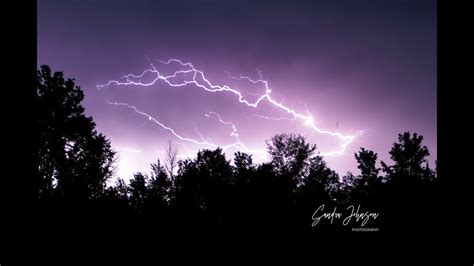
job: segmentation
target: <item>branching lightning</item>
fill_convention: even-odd
[[[232,131],[230,134],[230,136],[235,138],[236,143],[246,150],[248,150],[248,148],[240,141],[237,127],[235,125],[233,122],[223,121],[219,113],[214,112],[210,112],[204,115],[208,118],[210,118],[213,116],[217,117],[218,121],[222,124],[231,126],[232,130]]]
[[[280,121],[285,120],[289,121],[293,121],[296,120],[296,117],[291,118],[285,117],[272,117],[256,114],[252,114],[247,118],[255,117],[267,120]]]
[[[172,128],[162,123],[152,116],[147,113],[142,111],[138,109],[133,105],[128,104],[123,102],[113,102],[106,99],[108,104],[119,106],[125,106],[139,114],[145,117],[163,129],[168,131],[177,138],[183,141],[192,143],[196,145],[214,148],[221,147],[225,150],[231,147],[241,148],[245,148],[242,143],[238,142],[226,145],[221,146],[217,144],[204,140],[204,138],[200,141],[192,138],[183,136],[179,134]]]
[[[163,75],[149,59],[150,67],[138,75],[130,74],[123,76],[123,81],[115,80],[111,80],[102,85],[97,85],[97,89],[100,90],[109,86],[142,86],[146,87],[155,85],[157,82],[162,81],[172,87],[181,87],[189,85],[193,85],[206,91],[212,93],[229,93],[235,95],[240,103],[251,108],[256,108],[264,101],[270,103],[273,107],[282,110],[288,114],[293,118],[274,118],[258,115],[251,115],[259,118],[278,121],[285,120],[301,120],[307,128],[312,129],[313,133],[318,133],[332,136],[338,139],[342,142],[338,150],[320,153],[323,156],[333,156],[342,155],[345,151],[350,143],[357,137],[364,133],[360,130],[353,135],[344,135],[338,132],[323,129],[317,126],[312,114],[307,109],[305,115],[288,106],[282,101],[279,102],[272,98],[268,80],[264,80],[261,71],[257,69],[259,79],[254,79],[244,75],[233,76],[228,72],[226,72],[231,79],[249,82],[255,85],[262,85],[265,89],[263,94],[259,94],[257,99],[253,102],[245,99],[242,93],[228,85],[218,85],[214,84],[206,78],[204,72],[194,67],[192,63],[188,62],[184,62],[178,59],[170,59],[167,61],[156,60],[161,64],[166,65],[176,65],[181,68],[169,75]],[[178,134],[174,129],[162,123],[150,115],[138,109],[134,106],[121,102],[113,102],[106,100],[110,104],[120,106],[124,106],[147,118],[165,130],[174,135],[177,139],[197,145],[212,148],[221,147],[225,149],[232,147],[244,150],[249,151],[246,145],[240,141],[237,128],[232,122],[224,121],[218,113],[212,112],[204,115],[209,118],[215,116],[221,124],[229,125],[232,129],[230,136],[234,137],[235,142],[227,145],[220,145],[206,140],[201,136],[201,140],[196,139]],[[153,79],[147,83],[141,81],[147,75],[152,75]],[[257,150],[260,154],[263,151]]]

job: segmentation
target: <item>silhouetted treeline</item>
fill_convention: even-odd
[[[84,220],[105,217],[118,223],[131,220],[144,221],[155,226],[149,230],[193,229],[212,228],[266,230],[270,229],[309,232],[336,231],[349,231],[354,226],[343,226],[341,222],[323,221],[312,227],[314,213],[319,206],[325,204],[325,212],[332,212],[333,208],[346,212],[347,206],[353,205],[365,211],[380,213],[376,220],[368,222],[367,227],[375,227],[382,231],[396,230],[400,226],[415,230],[429,221],[419,219],[434,208],[439,185],[435,169],[431,168],[426,160],[429,155],[428,149],[422,143],[423,137],[415,133],[407,132],[400,134],[389,153],[394,164],[381,162],[378,168],[378,153],[362,148],[354,155],[361,174],[348,173],[341,177],[328,167],[323,157],[319,156],[316,145],[308,143],[302,136],[293,134],[279,134],[267,141],[268,163],[254,164],[251,154],[236,152],[233,159],[226,158],[221,148],[199,151],[195,158],[176,161],[176,153],[170,145],[164,164],[158,160],[150,165],[150,174],[136,173],[128,184],[122,179],[117,179],[115,185],[107,187],[106,182],[112,178],[114,158],[115,154],[108,139],[95,131],[95,125],[91,118],[84,115],[84,109],[80,103],[84,96],[72,79],[65,80],[61,72],[52,73],[48,66],[42,66],[38,72],[37,95],[38,107],[37,122],[41,130],[38,157],[38,171],[32,197],[38,199],[38,209],[49,215],[67,213]]]

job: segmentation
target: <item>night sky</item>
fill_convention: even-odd
[[[244,75],[258,80],[260,74],[269,84],[272,99],[305,116],[312,115],[315,127],[349,136],[362,129],[364,133],[352,141],[342,155],[325,157],[329,166],[341,174],[351,171],[358,173],[354,154],[361,146],[379,153],[379,159],[390,162],[388,153],[399,132],[409,131],[421,134],[431,153],[430,162],[433,167],[436,154],[436,1],[232,1],[51,1],[39,0],[38,5],[38,65],[48,64],[56,71],[63,71],[66,77],[75,78],[85,93],[84,105],[87,115],[93,116],[98,130],[110,138],[119,155],[117,175],[127,180],[137,171],[150,172],[149,164],[162,156],[169,140],[176,144],[182,157],[193,156],[197,150],[206,147],[181,140],[146,117],[125,106],[112,105],[106,101],[126,103],[150,115],[182,136],[223,146],[236,142],[234,132],[258,162],[264,161],[265,140],[278,133],[303,133],[322,153],[340,150],[342,141],[336,137],[315,132],[305,122],[264,100],[255,109],[239,102],[239,96],[229,92],[209,92],[192,84],[175,88],[160,80],[152,86],[108,86],[98,90],[96,86],[114,80],[125,81],[122,77],[128,74],[140,74],[150,67],[149,58],[160,72],[166,74],[182,69],[178,64],[164,65],[155,60],[180,59],[203,71],[209,81],[217,85],[229,85],[251,103],[266,93],[264,86],[230,78],[226,71],[233,76]],[[228,159],[233,158],[234,147],[225,150]],[[153,80],[153,75],[145,75],[140,81],[144,83]],[[262,116],[285,119],[280,121],[266,120]],[[177,78],[174,82],[189,80],[187,76]],[[205,116],[211,112],[219,113],[221,122],[216,115]]]

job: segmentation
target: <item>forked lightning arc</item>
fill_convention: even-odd
[[[132,74],[125,75],[122,80],[111,80],[104,84],[96,86],[98,90],[111,86],[152,86],[162,81],[172,87],[180,87],[192,85],[211,93],[226,93],[233,94],[241,104],[251,108],[256,108],[264,101],[289,114],[292,118],[275,118],[258,115],[252,115],[259,118],[278,121],[287,120],[301,120],[303,124],[317,133],[329,135],[339,139],[341,142],[339,149],[326,152],[321,152],[321,156],[336,156],[344,154],[347,147],[357,137],[364,133],[361,129],[353,135],[344,135],[338,132],[323,129],[318,127],[315,122],[311,113],[303,114],[272,98],[268,80],[263,79],[260,69],[258,70],[259,78],[255,79],[243,75],[233,76],[228,72],[229,78],[248,82],[257,85],[262,85],[265,89],[263,94],[258,96],[256,100],[252,102],[244,98],[243,94],[229,85],[217,85],[208,80],[203,71],[195,68],[193,64],[189,62],[184,62],[178,59],[170,59],[166,61],[156,60],[159,64],[176,66],[180,68],[169,75],[165,75],[161,73],[152,61],[148,60],[150,63],[150,67],[138,75]],[[208,118],[215,118],[222,124],[230,126],[231,130],[230,136],[234,137],[235,142],[225,145],[221,145],[203,139],[199,140],[181,135],[169,125],[165,125],[151,115],[140,110],[136,106],[121,102],[106,100],[110,104],[127,107],[137,113],[147,118],[163,129],[169,131],[172,135],[180,140],[201,146],[215,148],[220,147],[225,150],[231,147],[250,152],[261,153],[265,151],[249,149],[239,138],[238,130],[234,123],[228,121],[224,121],[218,113],[211,112],[204,115]],[[146,75],[152,75],[153,79],[149,82],[142,82],[141,79]],[[180,77],[183,79],[176,81]]]

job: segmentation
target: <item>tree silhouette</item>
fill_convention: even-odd
[[[303,179],[301,187],[301,191],[305,194],[309,195],[316,201],[329,201],[333,200],[332,192],[333,194],[338,187],[338,180],[339,178],[336,172],[327,167],[326,163],[321,156],[316,156],[311,158],[309,164],[308,169],[308,173]]]
[[[134,173],[134,178],[130,180],[129,190],[130,198],[129,196],[131,206],[133,209],[139,212],[143,212],[143,209],[145,205],[145,202],[148,198],[148,189],[147,185],[148,177],[143,174],[139,172],[135,174]]]
[[[37,117],[37,123],[40,130],[40,141],[38,169],[37,196],[44,198],[56,196],[78,199],[98,198],[105,188],[106,182],[112,175],[113,171],[114,153],[111,148],[109,140],[103,135],[96,132],[94,123],[91,117],[84,116],[84,109],[81,104],[84,95],[80,87],[76,86],[73,79],[64,79],[62,71],[52,74],[50,67],[43,65],[37,73],[37,95],[36,99],[38,108]]]
[[[189,212],[193,216],[200,216],[218,223],[227,221],[229,213],[228,208],[231,195],[232,177],[232,168],[226,159],[221,148],[214,150],[202,150],[198,152],[196,159],[180,161],[179,166],[178,174],[176,178],[176,202],[178,209]]]
[[[103,192],[102,199],[104,199],[110,201],[115,201],[123,203],[128,206],[129,198],[128,187],[124,180],[119,178],[120,179],[117,179],[114,186],[110,186],[106,188],[104,194]]]
[[[349,202],[367,205],[372,208],[377,200],[375,199],[376,193],[382,190],[382,178],[379,176],[380,168],[376,167],[377,159],[378,155],[375,152],[361,148],[359,152],[354,154],[356,160],[358,164],[357,168],[362,172],[359,176],[355,176],[350,173],[343,178],[345,185],[343,185]]]
[[[157,162],[151,164],[152,172],[151,177],[149,181],[149,187],[150,199],[153,203],[151,204],[156,208],[162,208],[166,207],[170,203],[172,195],[172,180],[167,176],[165,168],[161,164],[158,159]]]
[[[429,154],[427,147],[422,145],[423,136],[414,133],[412,136],[410,132],[404,132],[403,134],[399,134],[398,138],[398,142],[394,144],[390,152],[391,158],[395,163],[389,167],[383,160],[381,163],[384,171],[387,175],[388,181],[400,184],[407,182],[413,183],[414,182],[421,182],[426,179],[430,179],[432,173],[427,163],[426,158]]]
[[[423,137],[415,133],[405,132],[398,135],[398,142],[394,143],[389,153],[390,157],[393,161],[393,165],[388,165],[384,162],[381,162],[383,170],[386,174],[385,179],[386,185],[377,191],[379,195],[376,199],[385,210],[386,214],[383,219],[383,223],[387,228],[405,227],[414,229],[425,226],[431,222],[422,217],[428,217],[436,208],[437,183],[434,177],[434,173],[429,167],[426,159],[429,154],[428,148],[422,144]],[[400,216],[399,212],[413,219],[413,221],[408,221]]]
[[[328,207],[332,206],[335,201],[336,195],[340,186],[337,173],[327,167],[326,163],[321,156],[315,156],[309,159],[309,163],[307,173],[303,179],[298,189],[297,202],[297,206],[299,219],[299,223],[304,226],[304,225],[309,226],[310,224],[308,218],[310,218],[317,207],[323,204]]]
[[[171,141],[168,141],[168,144],[166,150],[166,155],[164,168],[165,168],[167,173],[171,180],[172,179],[173,179],[175,172],[176,167],[177,169],[178,163],[178,156],[177,158],[178,153],[178,149],[174,146],[173,146]]]
[[[242,187],[248,185],[251,181],[253,175],[255,171],[255,165],[253,164],[252,155],[240,152],[236,152],[234,155],[234,165],[233,169],[234,173],[234,182],[236,186]]]
[[[258,212],[255,204],[256,196],[260,193],[256,188],[256,166],[253,162],[252,155],[240,152],[236,152],[234,155],[233,178],[233,188],[231,197],[232,199],[231,204],[229,207],[235,223],[248,225],[251,221],[248,220],[247,217],[256,217],[255,214],[249,214]]]
[[[358,164],[357,168],[361,171],[361,179],[368,185],[369,185],[376,182],[378,178],[378,175],[380,171],[380,169],[376,167],[377,155],[375,152],[361,148],[361,149],[358,153],[354,154]]]
[[[291,176],[294,177],[299,177],[307,164],[308,164],[308,160],[316,149],[316,145],[312,145],[306,142],[304,138],[300,135],[290,134],[279,134],[273,137],[271,141],[267,141],[267,148],[268,152],[271,157],[271,162],[278,174]]]

